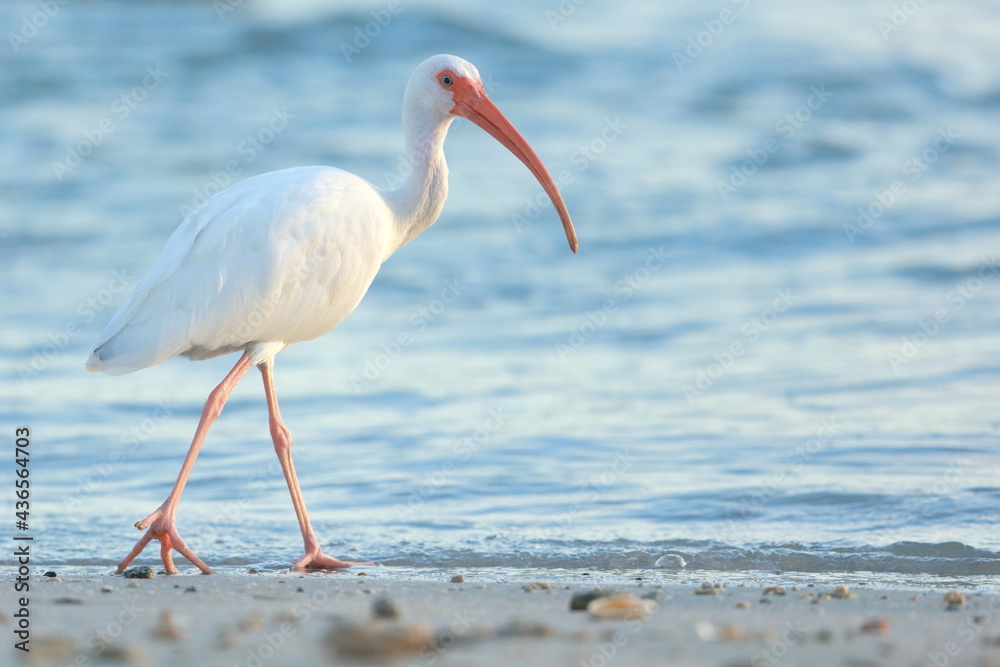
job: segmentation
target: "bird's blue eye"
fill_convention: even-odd
[[[451,86],[453,82],[452,78],[448,75],[444,75],[441,79],[441,83],[445,86]]]

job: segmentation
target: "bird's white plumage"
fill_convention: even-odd
[[[287,345],[321,336],[339,324],[359,303],[386,257],[436,220],[447,195],[447,172],[442,147],[455,99],[434,78],[443,68],[479,81],[477,69],[459,57],[443,54],[426,59],[411,75],[404,98],[404,129],[408,155],[414,160],[412,177],[396,191],[384,192],[351,173],[325,166],[287,169],[250,178],[216,194],[188,216],[170,238],[154,265],[110,321],[86,363],[88,370],[120,374],[148,367],[177,355],[204,359],[247,348],[255,365],[273,356]]]
[[[382,262],[397,246],[392,214],[379,192],[362,178],[330,167],[304,167],[273,172],[245,180],[213,196],[191,214],[172,235],[155,264],[108,324],[87,364],[89,369],[116,374],[146,368],[178,354],[201,360],[256,345],[255,364],[289,344],[315,338],[331,330],[351,313],[366,292]]]
[[[470,63],[453,55],[436,55],[422,62],[410,77],[404,97],[403,121],[407,155],[413,170],[402,187],[386,192],[347,172],[329,167],[302,167],[273,172],[247,179],[216,194],[188,216],[172,235],[152,268],[110,321],[86,363],[88,369],[117,375],[148,367],[177,355],[203,359],[247,349],[253,364],[264,362],[290,344],[319,337],[337,326],[360,302],[382,264],[394,251],[432,224],[440,213],[447,195],[447,168],[443,153],[443,140],[459,106],[459,87],[465,109],[480,105],[468,116],[501,140],[555,193],[555,186],[534,155],[497,109],[484,107],[479,71]],[[562,199],[555,195],[571,229]]]

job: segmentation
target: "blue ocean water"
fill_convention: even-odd
[[[492,96],[558,178],[580,235],[580,255],[569,253],[554,212],[526,168],[476,127],[458,120],[447,139],[451,195],[439,223],[389,259],[360,308],[332,334],[279,354],[275,376],[312,520],[328,553],[409,568],[686,568],[976,576],[1000,573],[997,387],[1000,383],[1000,140],[996,120],[1000,105],[1000,9],[988,1],[952,5],[850,1],[805,9],[789,1],[646,2],[354,3],[351,9],[316,2],[10,3],[0,9],[6,38],[0,46],[0,273],[4,277],[1,423],[31,428],[32,526],[40,559],[54,565],[111,566],[139,536],[132,526],[168,494],[206,396],[236,360],[175,361],[115,379],[85,372],[82,364],[97,336],[188,210],[228,183],[289,166],[329,163],[389,187],[405,175],[399,119],[403,87],[413,66],[432,53],[452,52],[476,63]],[[202,559],[219,566],[291,561],[302,544],[268,436],[262,388],[253,373],[240,386],[212,431],[181,504],[179,529]]]

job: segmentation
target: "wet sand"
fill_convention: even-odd
[[[353,665],[388,663],[406,665],[527,665],[601,667],[609,665],[679,665],[731,667],[773,665],[967,665],[1000,667],[1000,596],[932,587],[914,589],[814,584],[784,574],[781,584],[718,585],[690,571],[683,580],[662,581],[639,574],[529,581],[503,581],[495,571],[483,572],[442,573],[440,582],[386,576],[388,568],[304,575],[281,571],[250,573],[245,569],[210,575],[189,574],[133,579],[103,573],[59,574],[32,579],[30,594],[30,654],[16,649],[19,606],[13,573],[0,576],[0,626],[5,637],[0,653],[1,664],[88,665]],[[597,581],[600,595],[615,590],[620,597],[587,603]]]

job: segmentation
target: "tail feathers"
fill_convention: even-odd
[[[94,349],[86,362],[86,370],[94,372],[103,372],[109,375],[120,375],[150,367],[178,354],[175,341],[158,340],[139,335],[127,326]]]
[[[109,375],[119,375],[133,372],[152,365],[152,363],[130,363],[118,358],[107,359],[103,357],[108,352],[105,350],[106,344],[93,351],[87,360],[85,366],[86,370],[93,372],[103,372]]]
[[[86,370],[93,372],[101,372],[107,369],[107,365],[100,357],[100,348],[93,351],[85,363]]]

